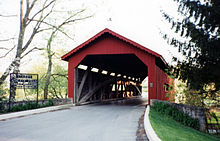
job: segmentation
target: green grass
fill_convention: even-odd
[[[163,141],[219,141],[220,139],[214,136],[200,132],[191,128],[182,125],[171,118],[167,116],[165,116],[157,112],[153,109],[151,107],[150,112],[150,116],[149,114],[150,121],[152,126],[159,138]]]

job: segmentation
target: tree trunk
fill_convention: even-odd
[[[24,36],[26,25],[26,20],[23,19],[23,0],[21,0],[20,3],[20,27],[19,31],[17,47],[15,59],[14,60],[9,66],[6,70],[4,74],[2,76],[0,80],[0,86],[3,83],[10,73],[13,68],[13,73],[18,73],[20,72],[19,67],[20,67],[21,55],[23,53],[22,48],[23,44]],[[10,95],[12,102],[15,98],[16,92],[16,88],[12,88],[11,90],[10,88]]]
[[[5,71],[4,73],[0,78],[0,85],[2,85],[3,84],[5,80],[8,76],[13,68],[15,64],[15,60],[11,62],[11,63]]]
[[[51,44],[55,34],[57,31],[57,29],[52,32],[47,44],[47,48],[48,62],[48,67],[47,71],[45,84],[44,89],[44,99],[47,99],[48,95],[48,90],[50,82],[51,75],[52,69],[52,57],[53,55],[51,51]]]
[[[29,46],[33,39],[36,34],[45,30],[40,30],[40,26],[42,22],[46,19],[52,11],[53,5],[50,11],[44,16],[43,15],[43,11],[44,13],[45,9],[49,9],[49,5],[50,7],[55,1],[56,0],[52,0],[47,4],[46,5],[47,0],[45,0],[45,1],[42,7],[38,12],[34,13],[32,13],[32,18],[30,18],[30,15],[31,11],[35,5],[37,0],[33,0],[31,3],[29,0],[26,1],[26,5],[24,6],[24,1],[25,0],[20,0],[20,24],[18,38],[17,46],[16,50],[16,54],[14,59],[8,67],[0,78],[0,84],[1,86],[13,69],[13,73],[18,73],[19,71],[20,63],[22,58],[26,55],[32,51],[30,51],[22,56],[22,55]],[[24,46],[23,42],[24,44],[24,39],[25,31],[28,25],[30,25],[31,22],[36,22],[35,26],[31,29],[33,29],[30,37],[28,39],[27,37],[27,41]],[[33,21],[34,19],[37,15],[40,15],[39,19],[37,21]],[[25,7],[25,11],[24,8],[24,7]]]
[[[22,50],[23,41],[24,37],[25,28],[23,18],[23,0],[21,0],[20,3],[20,26],[18,38],[18,42],[17,46],[16,55],[14,61],[12,61],[12,62],[5,71],[3,75],[1,76],[0,81],[0,85],[4,84],[3,83],[6,79],[10,73],[12,69],[14,69],[13,71],[14,73],[18,73],[19,71],[20,62]]]
[[[51,75],[52,69],[52,58],[51,51],[47,51],[49,52],[48,55],[48,70],[47,71],[45,84],[44,89],[44,99],[47,99],[48,95],[48,90],[50,82]]]

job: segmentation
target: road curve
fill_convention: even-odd
[[[69,109],[46,113],[17,118],[4,121],[0,121],[0,141],[136,141],[136,133],[138,125],[138,120],[140,116],[144,113],[145,106],[144,101],[140,98],[135,98],[123,104],[96,104],[80,106],[73,107]]]

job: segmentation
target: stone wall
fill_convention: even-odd
[[[52,99],[53,101],[54,106],[68,104],[72,104],[73,102],[72,103],[72,98],[68,98],[66,99]],[[37,102],[35,101],[16,101],[18,102],[13,102],[11,103],[11,107],[19,105],[24,105],[28,103]],[[2,102],[4,103],[0,103],[0,111],[3,110],[7,110],[9,107],[9,103],[7,102]],[[40,100],[38,101],[38,105],[44,105],[49,103],[49,99],[45,99],[47,100]]]
[[[167,102],[170,106],[175,108],[178,109],[178,110],[183,112],[193,118],[197,118],[199,121],[200,127],[200,131],[204,131],[205,133],[206,129],[206,117],[205,115],[206,109],[201,107],[190,106],[185,104],[178,104],[165,101],[163,101],[155,99],[151,99],[151,105],[154,105],[154,103],[159,102]]]
[[[54,104],[55,106],[60,105],[69,104],[73,104],[72,98],[69,98],[65,99],[53,99]]]

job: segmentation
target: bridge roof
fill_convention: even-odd
[[[167,65],[167,64],[163,57],[159,54],[139,44],[119,34],[107,28],[98,33],[94,36],[88,40],[78,46],[60,58],[63,60],[68,61],[70,57],[77,53],[81,50],[87,45],[95,41],[100,37],[104,35],[106,33],[107,33],[125,42],[130,44],[138,49],[139,49],[150,54],[151,54],[160,60],[166,65]]]

